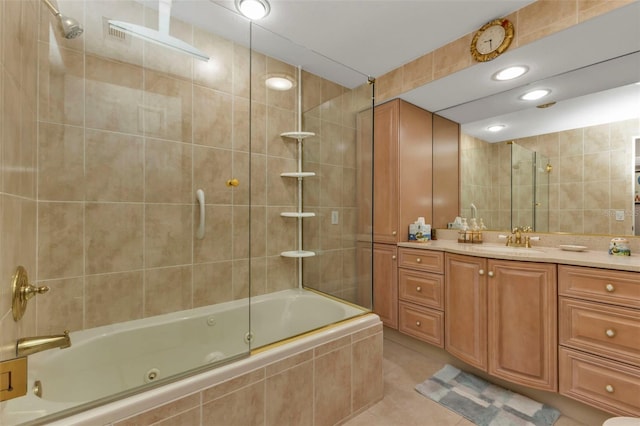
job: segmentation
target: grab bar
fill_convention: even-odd
[[[199,204],[200,218],[199,226],[196,235],[197,239],[203,239],[205,234],[205,195],[203,189],[198,189],[196,192],[196,197]]]

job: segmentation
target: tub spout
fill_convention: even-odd
[[[46,350],[56,348],[67,348],[71,346],[71,341],[69,335],[69,331],[65,329],[64,334],[58,335],[41,336],[24,338],[18,339],[16,346],[16,357],[25,356]]]

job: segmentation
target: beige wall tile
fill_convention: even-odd
[[[237,391],[248,386],[261,383],[260,384],[264,385],[265,373],[265,368],[260,368],[232,378],[220,384],[202,391],[202,401],[206,403]]]
[[[266,291],[269,293],[298,287],[297,286],[297,264],[294,258],[286,258],[279,256],[274,256],[272,257],[267,257],[267,272]]]
[[[182,413],[189,412],[195,408],[199,408],[200,402],[200,398],[199,394],[193,394],[164,405],[155,408],[148,411],[125,420],[114,423],[114,426],[138,426],[155,424],[165,419],[172,420],[178,425],[181,424],[186,425],[190,424],[194,425],[200,423],[184,423],[176,422],[177,418],[173,416],[178,416]]]
[[[322,90],[322,78],[304,70],[302,72],[302,110],[305,117],[310,115],[318,118],[319,109],[314,109],[321,104]]]
[[[194,146],[193,151],[193,198],[198,189],[203,189],[205,196],[205,200],[207,204],[231,204],[233,191],[231,187],[226,186],[226,181],[233,178],[232,165],[232,151],[223,149]]]
[[[86,262],[85,273],[90,274],[132,270],[141,268],[143,264],[143,206],[139,204],[132,204],[88,203],[85,208],[85,252]]]
[[[315,358],[314,378],[315,390],[314,395],[315,411],[314,426],[328,426],[336,424],[351,414],[351,379],[352,375],[351,352],[350,345]]]
[[[85,151],[86,201],[93,201],[143,202],[144,186],[144,152],[143,139],[139,137],[110,132],[86,130],[85,135]]]
[[[293,172],[297,171],[297,163],[295,160],[276,157],[267,157],[267,201],[268,205],[293,206],[297,204],[297,178],[281,177],[281,173],[286,172]]]
[[[251,112],[251,121],[250,128],[251,126],[250,149],[253,154],[267,154],[267,108],[266,104],[263,104],[253,101],[250,108]]]
[[[266,63],[267,59],[265,55],[258,52],[254,52],[251,56],[251,85],[252,89],[251,91],[252,103],[266,104],[267,101],[265,80],[266,72]]]
[[[233,59],[234,47],[232,42],[214,34],[206,32],[200,28],[194,27],[194,46],[210,56],[212,59],[208,62],[199,61],[194,61],[194,83],[213,89],[228,93],[232,93],[232,86],[228,83],[233,81],[232,77],[233,71]]]
[[[284,210],[279,207],[268,207],[266,212],[267,216],[266,241],[267,246],[266,254],[269,256],[275,256],[284,251],[288,251],[297,249],[296,226],[296,218],[286,218],[279,215]]]
[[[343,132],[343,127],[337,123],[324,120],[324,114],[321,123],[321,132],[322,138],[320,144],[320,163],[342,166],[343,162],[342,156],[344,151]]]
[[[320,269],[321,273],[320,278],[320,282],[323,287],[323,291],[332,292],[341,290],[342,286],[343,278],[342,250],[333,250],[329,251],[326,251],[320,254],[320,262],[321,260]]]
[[[84,122],[84,55],[79,51],[63,48],[56,44],[39,43],[39,119],[43,121],[81,126]],[[58,33],[57,26],[54,32]]]
[[[39,200],[61,201],[83,201],[85,194],[84,157],[84,128],[46,123],[41,122],[39,126],[38,147],[38,194]]]
[[[438,79],[470,66],[474,63],[473,62],[469,49],[473,36],[471,33],[435,50],[433,54],[434,79]]]
[[[153,316],[182,310],[189,309],[193,306],[192,301],[192,266],[180,266],[176,267],[153,269],[148,269],[145,271],[144,296],[144,317]]]
[[[233,100],[233,149],[236,151],[241,151],[248,152],[252,151],[252,135],[253,131],[251,127],[252,123],[251,116],[251,105],[248,99],[245,99],[239,96],[235,96]]]
[[[248,102],[251,86],[251,59],[252,53],[248,48],[237,43],[233,43],[234,52],[233,59],[234,60],[233,65],[234,66],[233,73],[233,92],[235,96],[243,98]]]
[[[193,239],[194,255],[194,262],[199,263],[214,262],[232,259],[232,253],[229,249],[232,243],[232,208],[228,206],[207,205],[206,208],[206,217],[205,236],[202,240],[195,238]],[[195,223],[199,223],[198,214],[194,212]]]
[[[144,193],[146,202],[157,203],[190,203],[196,198],[192,188],[192,162],[193,158],[192,145],[151,139],[147,139],[145,143],[145,165],[144,169],[145,177]]]
[[[193,69],[193,63],[200,60],[192,58],[188,55],[152,43],[144,42],[143,63],[145,68],[187,80],[191,80]],[[170,35],[191,44],[193,43],[193,26],[175,18],[170,18]],[[151,28],[158,28],[158,15],[157,11],[151,8],[146,8],[144,14],[145,25]]]
[[[85,62],[86,79],[85,84],[85,123],[88,128],[100,129],[133,134],[143,134],[143,123],[140,117],[140,107],[143,103],[143,71],[140,67],[107,60],[93,55],[86,55]]]
[[[321,165],[321,170],[320,174],[321,178],[320,189],[320,205],[326,207],[341,206],[342,200],[343,174],[344,173],[343,168],[329,165]]]
[[[213,147],[224,148],[232,148],[233,140],[232,136],[233,116],[233,98],[230,94],[204,87],[194,86],[193,89],[193,120],[194,143]]]
[[[382,333],[378,333],[374,335],[353,343],[352,348],[352,366],[353,370],[352,381],[352,411],[357,411],[373,401],[381,399],[383,394],[383,383],[381,371],[382,369],[382,358],[380,354],[382,351]]]
[[[233,290],[232,261],[198,264],[193,265],[193,307],[205,306],[233,300]]]
[[[143,275],[140,271],[100,275],[87,275],[85,283],[85,328],[91,328],[100,326],[142,318],[143,294]]]
[[[554,33],[578,23],[577,6],[577,2],[572,1],[539,0],[518,11],[518,27],[517,36],[518,46],[522,46],[526,44]]]
[[[313,424],[313,403],[314,387],[313,376],[314,366],[313,362],[309,361],[267,378],[265,390],[266,420],[265,424],[269,426],[290,425],[303,425]]]
[[[206,424],[212,426],[233,426],[256,425],[264,424],[265,420],[265,398],[264,383],[261,381],[240,389],[224,396],[211,402],[205,403],[202,407],[202,411],[203,419],[206,419]]]
[[[267,158],[265,155],[257,154],[251,154],[251,178],[250,182],[251,188],[251,204],[254,206],[263,206],[267,204]]]
[[[423,85],[433,80],[433,71],[434,73],[433,59],[434,53],[427,53],[403,66],[403,85],[402,90],[407,91]]]
[[[297,143],[295,139],[280,137],[281,133],[286,132],[296,131],[297,127],[296,114],[291,110],[285,110],[268,106],[267,111],[266,135],[267,151],[268,155],[293,159],[297,159]]]
[[[142,110],[144,134],[148,136],[184,142],[192,142],[192,85],[189,81],[173,78],[161,73],[145,70],[144,75],[145,88]],[[174,61],[181,63],[190,63],[191,60]],[[173,52],[169,49],[163,49],[164,52]]]
[[[251,168],[250,159],[251,157],[249,153],[233,151],[232,177],[239,180],[239,186],[229,188],[232,193],[234,205],[250,205],[250,166]]]
[[[84,277],[77,277],[75,278],[62,279],[56,280],[40,281],[37,285],[45,285],[50,288],[50,292],[44,297],[36,299],[37,307],[37,329],[38,335],[60,334],[64,330],[74,331],[83,329],[84,295]]]
[[[249,248],[252,243],[252,239],[250,225],[250,206],[234,206],[232,211],[233,231],[233,243],[232,247],[234,259],[249,258]]]
[[[296,110],[297,90],[293,90],[280,91],[267,88],[267,101],[268,105],[287,110]],[[266,63],[266,77],[273,75],[283,75],[288,77],[298,84],[297,79],[297,71],[295,67],[273,58],[267,56]]]
[[[376,104],[393,98],[402,92],[403,86],[403,70],[401,66],[383,75],[376,78],[375,87],[375,96]]]
[[[174,265],[184,265],[192,262],[192,252],[193,228],[192,224],[193,210],[192,205],[154,204],[150,204],[145,207],[145,267],[158,267]],[[209,238],[214,237],[210,234]]]
[[[39,26],[38,39],[39,41],[82,52],[84,49],[84,37],[77,37],[73,39],[66,39],[63,33],[59,28],[59,20],[51,14],[49,10],[44,3],[40,3],[39,12]],[[74,17],[85,29],[86,27],[84,20],[85,12],[85,1],[63,0],[56,2],[66,16]]]
[[[84,207],[82,203],[54,203],[40,202],[38,209],[38,280],[82,276],[84,272],[84,248],[83,243]]]

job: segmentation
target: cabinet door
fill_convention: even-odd
[[[552,391],[557,391],[557,304],[556,265],[540,263],[488,260],[488,332],[489,374],[517,383],[534,388]]]
[[[397,272],[397,247],[394,245],[382,244],[374,244],[373,249],[373,309],[375,313],[379,315],[384,325],[397,330],[398,320]]]
[[[374,174],[373,231],[374,242],[383,243],[398,243],[398,202],[399,198],[398,191],[398,135],[399,105],[397,100],[374,107],[374,152],[373,156]]]
[[[484,370],[487,370],[487,314],[486,259],[477,257],[466,256],[451,254],[446,254],[445,263],[445,350],[467,363]]]

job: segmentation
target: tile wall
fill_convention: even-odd
[[[594,234],[633,235],[634,206],[633,201],[633,138],[640,134],[640,119],[633,119],[624,121],[513,140],[516,144],[548,157],[553,170],[549,175],[549,231]],[[511,195],[510,182],[511,150],[507,142],[492,144],[464,135],[461,140],[461,176],[463,215],[470,215],[468,204],[473,201],[477,206],[479,216],[485,218],[488,229],[509,229]],[[615,210],[625,211],[624,220],[616,220]]]
[[[251,272],[252,296],[297,286],[297,261],[280,257],[280,251],[296,249],[296,219],[281,218],[280,211],[296,211],[296,180],[281,178],[279,173],[297,169],[295,144],[279,136],[281,132],[297,130],[297,91],[278,92],[265,89],[264,76],[269,73],[295,74],[295,68],[178,20],[171,20],[171,32],[215,58],[208,63],[132,38],[118,39],[109,35],[104,22],[105,17],[156,27],[158,14],[136,1],[61,0],[57,3],[62,12],[79,20],[86,30],[80,38],[65,40],[54,18],[39,0],[0,0],[2,124],[0,158],[2,162],[0,271],[7,282],[0,286],[0,321],[3,358],[13,357],[13,342],[19,337],[73,331],[247,297]],[[333,164],[342,176],[343,152],[351,181],[355,170],[354,129],[354,96],[345,88],[305,72],[304,78],[305,108],[315,111],[304,122],[318,133],[317,148],[323,132],[328,140],[340,136],[331,149],[340,149]],[[34,283],[49,286],[52,290],[30,302],[25,318],[16,324],[11,317],[9,281],[17,264],[26,266]],[[333,180],[335,169],[327,169],[313,184],[325,206],[345,211],[355,208],[342,184]],[[194,237],[199,218],[194,192],[201,187],[206,193],[206,237],[201,241]],[[353,244],[347,243],[332,260],[353,271]],[[233,189],[224,183],[234,177],[241,183]]]

